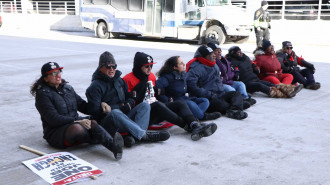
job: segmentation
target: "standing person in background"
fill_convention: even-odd
[[[62,77],[62,71],[63,67],[61,67],[55,62],[49,62],[42,65],[41,72],[42,75],[31,87],[30,93],[35,97],[35,105],[41,117],[43,128],[44,138],[51,146],[59,148],[64,148],[82,143],[89,143],[93,144],[100,143],[113,153],[117,160],[121,159],[122,155],[123,139],[119,133],[114,133],[113,137],[102,127],[94,120],[91,120],[89,116],[85,117],[78,116],[77,110],[85,114],[89,114],[86,101],[82,99],[66,81]]]
[[[298,82],[298,83],[303,84],[306,89],[309,89],[316,90],[320,88],[320,83],[316,82],[315,81],[314,76],[315,70],[314,65],[306,61],[302,57],[298,57],[296,54],[293,50],[292,43],[289,41],[285,41],[283,42],[282,43],[282,49],[277,51],[276,55],[279,61],[280,62],[284,73],[288,73],[292,74],[294,78],[292,83],[294,84]],[[306,68],[301,70],[301,69],[297,66],[299,65]]]
[[[271,19],[267,10],[268,8],[268,2],[264,0],[261,3],[261,7],[257,10],[255,11],[254,18],[254,29],[256,36],[256,40],[257,48],[262,46],[262,40],[267,39],[265,40],[270,40],[270,31],[269,31],[271,28],[270,23]]]

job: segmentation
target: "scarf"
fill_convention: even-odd
[[[195,57],[186,64],[186,72],[188,72],[190,68],[190,65],[197,60],[201,63],[207,66],[212,67],[217,63],[206,59],[202,57]]]

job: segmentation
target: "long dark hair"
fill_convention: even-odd
[[[174,71],[174,67],[175,67],[179,66],[177,64],[178,58],[181,56],[173,56],[169,58],[165,61],[165,62],[161,69],[157,72],[157,76],[160,77],[163,75],[171,73]]]
[[[34,82],[30,87],[30,91],[31,95],[35,97],[36,93],[37,90],[44,86],[48,85],[48,84],[44,79],[45,76],[42,76]],[[65,84],[68,83],[66,80],[62,79],[61,84]]]

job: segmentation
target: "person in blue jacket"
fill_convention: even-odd
[[[196,118],[200,120],[212,120],[221,117],[221,113],[217,112],[209,113],[205,113],[209,106],[209,99],[205,98],[190,97],[186,96],[187,90],[185,64],[182,60],[180,56],[173,56],[168,58],[160,70],[157,74],[158,78],[156,81],[156,87],[160,93],[156,95],[157,99],[165,103],[178,100],[183,100],[185,101]]]

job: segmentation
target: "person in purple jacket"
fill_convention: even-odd
[[[235,91],[239,92],[242,96],[244,101],[248,102],[243,105],[247,108],[250,107],[246,104],[249,103],[250,105],[254,105],[256,102],[256,100],[252,98],[247,93],[245,84],[243,82],[239,81],[239,71],[238,67],[233,66],[226,58],[221,55],[222,51],[218,44],[214,43],[208,43],[207,45],[213,49],[216,56],[216,63],[218,66],[220,70],[220,76],[224,86],[225,92]]]

